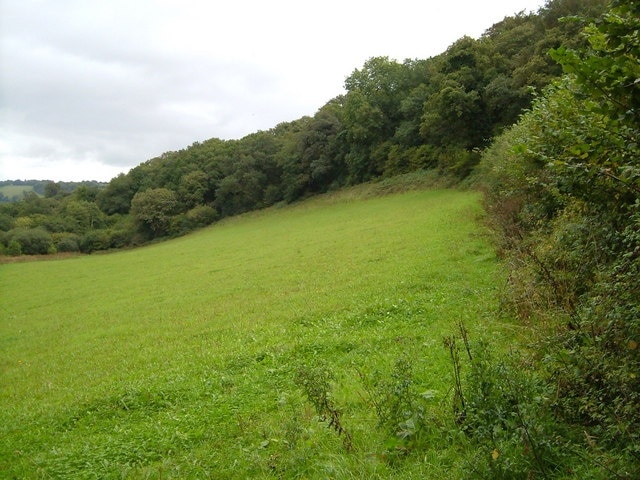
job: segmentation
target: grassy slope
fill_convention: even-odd
[[[397,465],[387,460],[385,439],[356,372],[389,374],[397,359],[410,358],[414,366],[416,390],[436,390],[432,411],[448,411],[451,377],[442,337],[455,331],[455,322],[463,318],[474,335],[500,330],[487,314],[493,308],[499,268],[475,220],[480,211],[476,193],[442,190],[395,194],[378,198],[321,197],[290,208],[265,211],[230,220],[184,238],[136,250],[57,261],[0,265],[0,470],[24,477],[73,475],[79,478],[183,478],[310,477],[449,478],[459,455],[456,444],[440,439],[428,453],[412,454]],[[333,395],[343,414],[343,422],[353,435],[355,452],[346,454],[339,437],[318,419],[294,381],[297,371],[304,366],[324,365],[335,375]]]
[[[4,194],[6,197],[11,198],[15,196],[23,197],[22,196],[24,192],[32,192],[34,191],[32,186],[22,185],[6,185],[4,186],[0,186],[0,193]]]

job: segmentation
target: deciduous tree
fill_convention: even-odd
[[[172,215],[176,213],[178,203],[176,194],[171,190],[164,188],[156,188],[136,193],[131,202],[131,213],[144,228],[150,230],[154,236],[161,236],[168,233]]]

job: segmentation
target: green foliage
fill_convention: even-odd
[[[102,211],[108,215],[119,213],[129,213],[131,201],[136,192],[135,181],[132,174],[127,175],[121,174],[109,182],[108,186],[97,195],[96,202]]]
[[[96,186],[90,185],[79,185],[72,193],[72,197],[80,201],[95,202],[95,201],[101,190],[101,189]]]
[[[321,366],[313,368],[305,367],[299,369],[296,375],[295,382],[304,392],[308,400],[313,406],[321,421],[327,422],[329,428],[334,430],[338,435],[342,437],[344,448],[348,451],[353,450],[353,440],[351,435],[347,429],[343,425],[341,412],[337,407],[334,400],[331,395],[331,383],[334,379],[333,374],[325,367]]]
[[[614,1],[610,10],[585,30],[588,46],[581,49],[558,48],[552,53],[569,75],[546,90],[514,128],[504,134],[484,156],[481,167],[488,191],[487,200],[495,224],[499,227],[503,249],[512,266],[516,308],[530,319],[545,319],[540,332],[545,348],[540,353],[541,367],[548,375],[553,409],[559,420],[583,430],[585,437],[575,447],[593,471],[630,478],[638,475],[640,464],[637,445],[640,422],[637,412],[640,388],[635,372],[639,365],[637,339],[640,334],[638,281],[640,184],[638,164],[640,130],[638,84],[640,65],[639,11],[636,1]]]
[[[209,179],[207,174],[200,170],[196,170],[187,174],[182,177],[178,191],[178,195],[181,202],[188,208],[192,208],[203,203],[208,189]]]
[[[427,141],[438,146],[447,145],[459,145],[464,148],[478,146],[483,136],[482,124],[476,124],[483,121],[482,108],[479,94],[476,90],[466,91],[464,87],[453,81],[444,85],[438,93],[431,96],[425,105],[425,113],[422,118],[420,132]]]
[[[55,203],[55,199],[46,199],[39,196],[34,192],[26,192],[23,199],[19,204],[19,209],[16,216],[27,216],[37,214],[47,215],[52,212]]]
[[[433,429],[434,420],[428,404],[437,394],[435,390],[416,391],[416,379],[413,370],[413,362],[406,358],[401,358],[395,362],[394,368],[389,375],[384,375],[378,370],[369,375],[359,368],[358,373],[364,389],[378,419],[378,428],[382,430],[386,438],[386,445],[388,454],[395,458],[426,447],[425,442],[429,431]]]
[[[238,165],[238,169],[231,175],[227,176],[219,182],[216,194],[215,207],[220,211],[223,216],[229,216],[242,213],[265,206],[263,202],[263,194],[266,182],[266,178],[264,174],[249,164]]]
[[[590,48],[583,52],[560,48],[552,52],[553,57],[562,64],[565,72],[575,75],[583,90],[598,102],[599,111],[615,120],[637,122],[637,110],[640,106],[639,80],[640,76],[640,66],[637,61],[640,56],[640,41],[637,33],[640,26],[640,6],[633,0],[615,0],[611,3],[613,8],[585,30]]]
[[[174,216],[171,220],[170,232],[175,235],[179,235],[211,224],[219,218],[217,211],[212,207],[204,205],[199,205],[186,212],[186,213]]]
[[[51,252],[53,246],[52,237],[47,231],[39,227],[38,228],[22,229],[17,229],[11,232],[9,246],[11,251],[15,251],[15,247],[11,249],[11,243],[14,241],[19,244],[21,253],[27,255],[43,255]]]
[[[449,146],[469,149],[481,146],[488,135],[489,119],[486,114],[482,91],[482,75],[485,52],[482,43],[467,37],[463,37],[451,46],[442,57],[442,71],[445,75],[438,81],[437,90],[425,102],[420,131],[427,143],[440,147]]]
[[[629,466],[631,472],[640,473],[640,464],[638,460],[640,435],[640,417],[637,407],[640,397],[640,381],[636,373],[640,367],[640,356],[638,352],[638,339],[640,335],[640,289],[637,282],[640,271],[640,244],[638,232],[640,209],[637,205],[627,229],[622,233],[624,248],[618,258],[601,268],[596,281],[577,308],[573,329],[563,332],[551,342],[546,360],[558,386],[556,405],[562,416],[569,421],[587,425],[589,434],[597,438],[601,447],[622,452],[635,459]]]
[[[5,231],[5,232],[10,230],[14,227],[15,223],[15,219],[10,215],[5,213],[0,213],[0,231]]]
[[[562,431],[546,405],[549,393],[546,385],[521,363],[521,357],[496,357],[485,343],[474,345],[472,357],[469,361],[469,372],[463,388],[465,401],[463,410],[459,412],[461,427],[473,440],[478,447],[477,457],[467,467],[473,476],[506,479],[550,478],[553,472],[569,470],[568,454],[564,451]]]
[[[536,13],[509,16],[492,26],[478,40],[464,36],[435,58],[396,61],[385,57],[371,57],[344,80],[346,93],[329,101],[314,114],[230,141],[213,138],[178,151],[166,152],[112,179],[107,186],[88,181],[78,185],[61,182],[13,182],[0,188],[31,190],[9,215],[14,219],[29,218],[29,228],[42,227],[51,233],[68,233],[91,238],[93,230],[108,230],[121,215],[130,215],[138,221],[123,227],[130,230],[118,238],[139,244],[157,237],[182,234],[209,222],[195,219],[186,213],[199,206],[213,207],[221,218],[304,198],[341,187],[432,168],[449,178],[465,179],[477,164],[480,150],[486,147],[494,136],[516,121],[522,110],[530,106],[534,91],[540,91],[562,72],[560,67],[546,53],[556,47],[556,55],[567,57],[566,68],[627,69],[622,78],[635,83],[636,68],[624,62],[624,47],[615,41],[617,20],[610,20],[610,32],[590,40],[601,51],[587,62],[567,49],[581,48],[588,41],[578,33],[584,21],[559,21],[560,17],[579,14],[594,17],[603,9],[604,0],[552,0]],[[135,196],[161,189],[175,193],[175,208],[160,215],[164,207],[144,208],[131,212]],[[627,162],[623,168],[602,167],[608,179],[632,184],[639,175]],[[624,85],[614,85],[604,77],[596,87],[615,95],[621,96]],[[634,141],[633,131],[620,128],[621,141]],[[583,175],[585,186],[596,173],[592,170]],[[577,144],[576,156],[584,154],[582,142]],[[87,242],[99,248],[112,242]],[[609,127],[604,121],[592,130]],[[47,198],[39,197],[48,188]]]
[[[57,183],[53,182],[49,182],[45,185],[44,192],[44,196],[47,198],[52,198],[56,196],[61,192],[61,188]]]
[[[171,217],[175,214],[178,206],[177,196],[173,191],[166,188],[156,188],[136,193],[131,202],[131,212],[142,227],[148,229],[156,236],[161,236],[166,234],[169,230]]]
[[[282,168],[282,198],[289,203],[310,194],[324,192],[333,186],[340,184],[344,181],[342,143],[339,136],[343,131],[341,105],[334,101],[328,103],[317,112],[313,118],[302,118],[296,128],[288,132],[283,140],[283,147],[277,156]]]
[[[15,239],[13,239],[8,242],[8,245],[5,251],[6,255],[13,256],[17,256],[22,255],[22,247],[19,241]]]
[[[90,230],[104,227],[106,220],[104,213],[98,207],[96,203],[85,200],[71,200],[65,204],[63,214],[66,221],[69,224],[67,228],[72,231],[78,233],[84,233]]]
[[[92,230],[81,236],[78,242],[80,251],[83,253],[90,253],[101,250],[108,250],[111,246],[111,238],[110,231],[106,229],[98,229],[96,230]]]
[[[52,235],[56,248],[58,252],[80,252],[80,237],[77,235],[69,233],[65,233],[63,234],[56,234]]]

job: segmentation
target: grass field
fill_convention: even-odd
[[[413,191],[377,197],[356,193],[319,197],[295,206],[243,215],[179,239],[134,250],[60,260],[0,265],[0,478],[455,478],[464,454],[462,439],[442,438],[441,425],[450,421],[452,370],[442,338],[456,332],[456,322],[464,320],[473,338],[501,335],[502,325],[493,317],[501,272],[477,218],[481,212],[477,193],[448,190]],[[421,416],[434,426],[426,449],[399,448],[376,414],[375,392],[382,394],[410,375],[398,365],[411,365],[411,376],[404,386],[422,395]],[[330,398],[346,433],[339,434],[314,406],[300,378],[322,383],[318,371],[330,378]]]
[[[32,192],[34,191],[32,186],[22,185],[7,185],[3,186],[0,186],[0,193],[1,193],[10,199],[17,195],[21,199],[24,192]]]

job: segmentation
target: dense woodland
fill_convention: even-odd
[[[225,217],[368,181],[418,170],[431,170],[482,187],[500,253],[511,270],[503,306],[537,331],[534,353],[526,357],[489,359],[488,353],[474,355],[468,386],[457,394],[457,410],[463,430],[480,444],[500,445],[500,452],[510,452],[515,459],[500,471],[489,457],[477,463],[486,478],[548,478],[570,457],[593,465],[593,478],[638,478],[640,474],[640,184],[640,2],[632,0],[552,0],[538,12],[509,16],[486,31],[478,40],[464,36],[435,58],[399,62],[383,57],[372,58],[345,79],[346,94],[328,101],[313,117],[305,117],[232,141],[213,139],[154,158],[113,179],[104,189],[82,187],[69,194],[51,184],[43,197],[31,193],[20,202],[0,205],[1,248],[8,255],[71,251],[89,252],[140,244],[156,238],[176,236]]]
[[[423,60],[414,59],[398,62],[385,57],[372,58],[345,79],[346,94],[330,100],[312,117],[304,117],[230,142],[214,138],[150,160],[111,180],[105,189],[85,185],[70,194],[58,184],[48,185],[42,195],[28,194],[22,202],[0,205],[0,247],[8,255],[79,251],[85,253],[140,244],[156,238],[179,235],[226,217],[354,184],[419,169],[437,169],[444,174],[462,178],[467,177],[494,136],[517,120],[520,113],[531,105],[533,96],[561,74],[561,68],[548,54],[550,47],[577,47],[585,42],[578,34],[586,21],[564,22],[559,19],[576,14],[592,19],[602,12],[604,0],[556,0],[535,14],[518,14],[493,25],[479,40],[463,36],[439,56]]]

